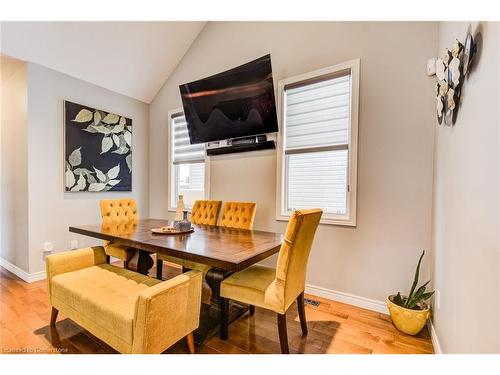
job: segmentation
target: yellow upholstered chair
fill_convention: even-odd
[[[223,299],[221,315],[221,338],[227,339],[228,325],[229,300],[235,300],[271,310],[277,313],[281,348],[282,353],[289,353],[286,326],[286,313],[291,304],[296,300],[298,307],[300,320],[303,333],[307,335],[307,327],[305,315],[303,295],[305,289],[306,269],[309,255],[316,230],[322,214],[322,210],[318,209],[295,211],[289,221],[284,240],[280,250],[276,269],[259,266],[252,266],[242,271],[233,274],[224,280],[221,284],[220,294]]]
[[[216,226],[219,214],[222,201],[212,200],[196,200],[192,208],[190,221],[194,224],[207,225]],[[185,268],[193,269],[197,269],[206,273],[210,267],[202,264],[185,260],[170,256],[159,254],[157,254],[157,279],[162,280],[163,260],[181,265]]]
[[[222,211],[222,217],[219,225],[225,227],[231,228],[246,229],[252,229],[253,227],[254,219],[256,211],[256,203],[252,202],[225,202]]]
[[[102,222],[103,227],[112,227],[123,226],[127,224],[135,224],[138,220],[138,213],[136,201],[133,199],[113,199],[111,200],[101,200],[100,203]],[[129,260],[134,254],[135,250],[131,248],[113,244],[113,243],[105,240],[104,245],[105,251],[108,256],[112,256],[121,260],[124,262],[124,267],[127,268],[127,264]]]
[[[106,255],[102,246],[59,253],[47,257],[46,262],[49,301],[52,307],[50,324],[54,327],[59,310],[60,312],[121,353],[161,353],[182,338],[186,337],[190,352],[194,352],[193,331],[198,328],[201,300],[202,273],[198,271],[190,271],[164,282],[118,267],[106,263]]]

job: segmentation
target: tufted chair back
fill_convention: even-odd
[[[252,202],[225,202],[222,211],[222,218],[219,225],[225,227],[244,229],[252,229],[255,215],[256,211],[256,203]]]
[[[276,271],[276,277],[274,282],[270,285],[265,294],[266,301],[275,305],[280,306],[285,312],[298,295],[304,291],[307,266],[309,256],[316,230],[320,221],[323,211],[320,209],[311,209],[309,210],[299,210],[294,212],[289,221],[283,242],[279,253]]]
[[[208,200],[196,200],[193,206],[191,214],[191,222],[195,224],[210,225],[216,225],[222,201]]]
[[[104,225],[127,222],[136,222],[138,219],[138,213],[136,201],[133,199],[114,199],[112,200],[101,200],[100,203],[102,222]]]

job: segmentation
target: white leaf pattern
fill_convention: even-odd
[[[118,164],[118,165],[110,169],[107,174],[108,178],[113,179],[117,177],[119,173],[120,169],[120,164]]]
[[[115,179],[108,181],[108,184],[112,186],[114,186],[118,184],[121,180],[116,180]]]
[[[129,131],[125,131],[124,134],[124,138],[127,144],[131,147],[132,145],[131,137],[131,133]]]
[[[94,129],[98,131],[97,132],[107,135],[108,135],[112,132],[108,128],[102,125],[98,125],[100,126],[93,126]]]
[[[77,122],[81,122],[79,123],[91,121],[93,117],[93,113],[90,111],[86,109],[81,109],[83,110],[80,110],[76,117],[71,121]]]
[[[94,123],[96,126],[99,125],[100,122],[102,118],[100,113],[98,112],[100,111],[95,111],[94,116]]]
[[[118,147],[120,146],[120,138],[115,134],[113,134],[112,137],[114,142],[117,148]]]
[[[94,167],[94,169],[96,173],[98,179],[102,182],[106,181],[106,177],[103,172],[98,169]]]
[[[89,189],[88,190],[92,192],[102,191],[106,186],[106,184],[102,183],[93,183],[89,185]]]
[[[117,134],[115,133],[121,133],[124,129],[124,125],[117,125],[112,128],[111,133]]]
[[[126,163],[128,167],[129,171],[130,174],[132,171],[132,155],[130,152],[130,154],[126,156]]]
[[[71,166],[74,167],[80,165],[82,161],[80,149],[81,149],[81,147],[79,148],[74,150],[70,155],[68,160]]]
[[[113,153],[115,153],[121,155],[127,154],[129,151],[130,150],[126,147],[122,147],[112,152]]]
[[[86,183],[85,179],[82,173],[79,178],[77,184],[70,190],[73,191],[81,191],[85,189]]]
[[[105,153],[110,150],[113,145],[113,140],[110,138],[112,137],[105,136],[104,138],[103,136],[101,147],[101,154]]]
[[[119,118],[120,117],[115,114],[111,113],[108,113],[102,120],[104,123],[109,124],[115,124],[118,122]]]
[[[71,170],[67,169],[65,176],[66,176],[66,188],[69,189],[75,184],[75,178],[73,173]]]

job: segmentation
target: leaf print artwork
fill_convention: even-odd
[[[81,157],[81,151],[80,153],[81,148],[78,148],[71,153],[69,157],[69,164],[73,167],[80,165],[81,163],[82,158]]]
[[[120,117],[115,114],[111,113],[109,113],[102,119],[102,123],[103,122],[107,124],[115,124],[118,122],[119,118]]]
[[[132,191],[132,140],[133,128],[131,119],[112,112],[108,112],[74,103],[65,100],[65,143],[64,184],[66,192],[83,192]]]
[[[73,121],[78,122],[87,122],[93,119],[93,113],[90,111],[86,109],[82,109],[73,120]]]
[[[113,141],[111,137],[105,136],[107,137],[104,137],[103,136],[101,150],[102,148],[101,154],[105,153],[110,150],[113,145]]]

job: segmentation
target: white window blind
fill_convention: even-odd
[[[184,114],[180,113],[172,116],[172,138],[173,164],[197,163],[204,162],[205,156],[205,144],[190,144],[190,143],[186,120]]]
[[[190,144],[186,120],[182,111],[178,112],[171,111],[170,116],[170,145],[171,145],[169,170],[170,175],[169,192],[169,209],[175,209],[177,205],[178,196],[183,194],[183,199],[187,208],[191,208],[195,201],[206,197],[205,166],[205,144]]]
[[[285,208],[288,213],[298,209],[319,207],[328,215],[345,215],[347,211],[349,144],[349,134],[351,110],[351,74],[349,69],[331,75],[289,85],[284,87],[284,135],[285,185],[284,189],[285,199]]]

